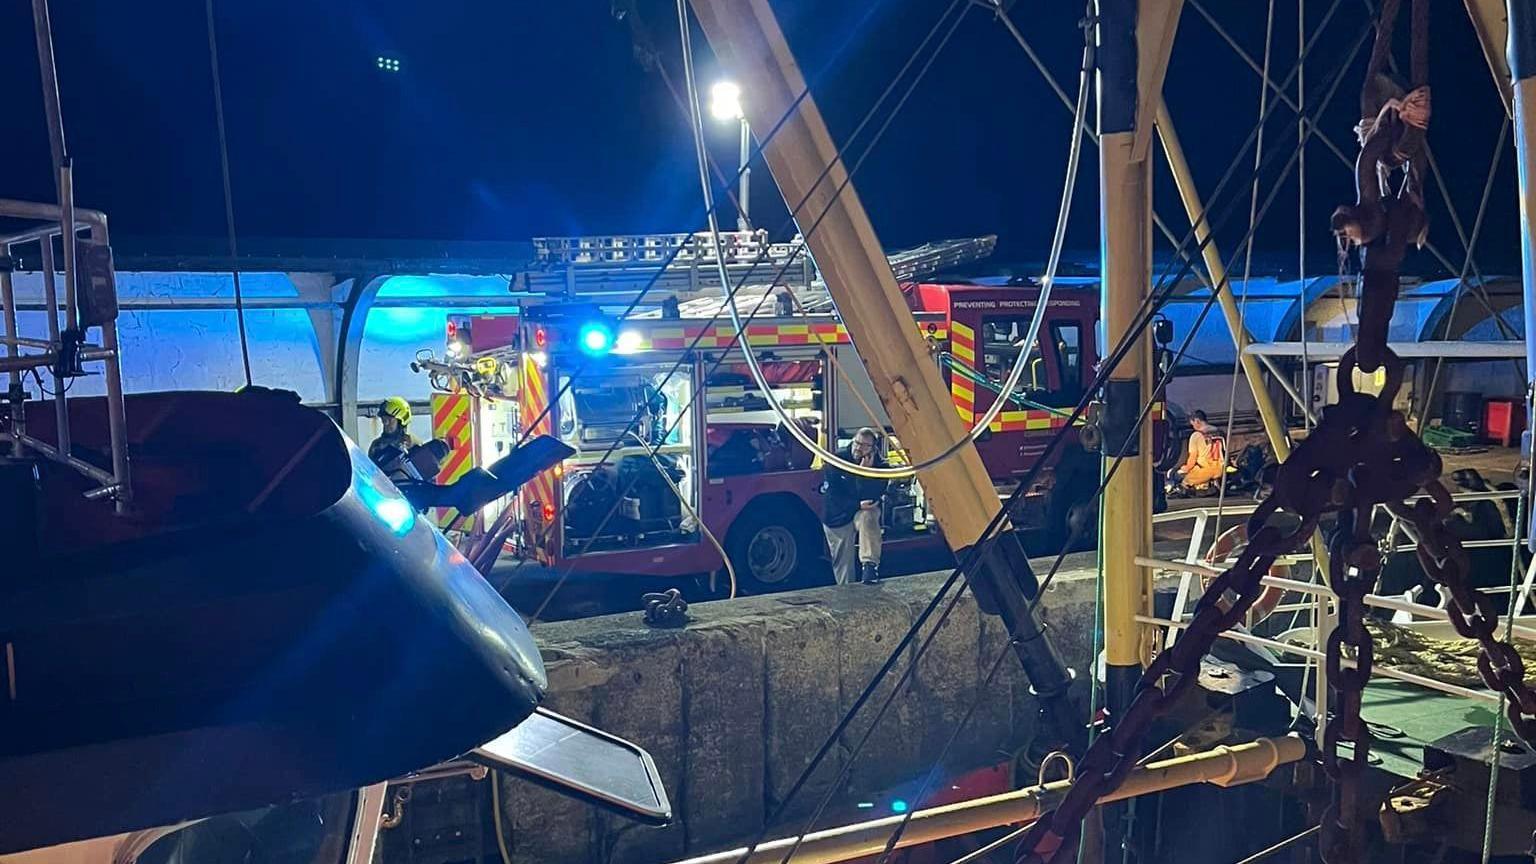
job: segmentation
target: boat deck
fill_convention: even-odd
[[[1374,737],[1371,752],[1371,764],[1397,776],[1409,779],[1417,776],[1423,766],[1423,750],[1426,745],[1470,726],[1493,727],[1496,704],[1431,690],[1404,682],[1377,678],[1368,687],[1363,699],[1362,716],[1371,724]],[[1511,734],[1506,723],[1505,735]]]

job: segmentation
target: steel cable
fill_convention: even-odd
[[[905,466],[889,468],[867,466],[845,459],[818,443],[790,417],[774,395],[749,342],[743,341],[741,346],[748,368],[769,406],[793,437],[824,462],[851,474],[876,478],[905,479],[956,456],[988,430],[1007,403],[1006,399],[997,399],[961,438],[954,441],[938,454],[920,460],[910,459]],[[1087,75],[1085,71],[1078,99],[1077,120],[1073,125],[1063,192],[1046,271],[1041,282],[1040,295],[1019,352],[1003,386],[1004,392],[1011,394],[1018,386],[1045,316],[1061,255],[1081,151],[1087,99]],[[706,201],[713,200],[707,169],[701,110],[695,81],[686,0],[677,0],[682,43],[686,86],[689,97],[699,178]],[[709,216],[709,231],[722,281],[726,278],[718,221],[712,211]],[[726,310],[738,332],[744,328],[734,304],[728,302]],[[962,8],[946,37],[946,41],[963,18],[969,6]],[[835,194],[827,209],[828,213],[837,199]],[[807,195],[820,185],[821,177]],[[835,158],[827,167],[837,164]]]
[[[880,108],[893,92],[901,79],[937,34],[946,17],[942,15],[910,56],[905,64],[851,134],[839,150],[839,154],[857,138],[874,118]],[[850,165],[847,177],[835,195],[840,193],[858,172],[874,146],[881,138],[894,118],[894,113],[889,115],[876,131],[861,157]],[[574,567],[574,563],[567,563],[553,586],[539,605],[532,619],[537,621],[568,579]],[[766,246],[727,294],[726,305],[734,304],[736,295],[749,281],[758,266],[767,260]],[[686,356],[697,348],[709,328],[705,327],[693,340],[663,378],[660,386],[664,386],[683,367]],[[803,90],[784,115],[759,145],[759,152],[788,119],[807,95]],[[715,361],[711,369],[717,368],[739,340],[743,331],[739,330]],[[792,254],[773,275],[770,281],[776,283],[781,279],[795,258]],[[898,103],[903,105],[923,77],[922,72],[910,83]],[[595,468],[606,464],[617,448],[617,438],[597,462]],[[606,526],[617,511],[620,502],[616,502],[600,522],[597,531]],[[793,227],[793,217],[808,201],[808,194],[791,211],[791,216],[784,228]],[[634,430],[641,416],[638,411],[632,418],[620,438]],[[769,295],[765,293],[747,319],[748,324],[754,319]],[[536,423],[541,421],[556,402],[552,398],[534,425],[529,426],[530,430],[536,428]],[[527,562],[523,562],[502,582],[508,585]],[[826,166],[812,187],[814,189],[826,175],[835,161]],[[679,415],[667,434],[679,424],[686,413],[686,407]],[[580,556],[590,549],[595,537],[575,554]],[[709,325],[718,320],[722,310],[717,310],[708,320]],[[825,210],[809,230],[813,234],[825,214]],[[575,375],[559,392],[564,393],[575,380]],[[797,246],[803,252],[805,244],[803,235]],[[695,393],[689,404],[696,402],[700,393]],[[931,65],[931,61],[922,69],[923,73]]]
[[[1473,224],[1470,237],[1465,239],[1466,245],[1463,267],[1458,276],[1457,287],[1450,310],[1446,317],[1442,339],[1449,339],[1458,306],[1467,289],[1468,272],[1473,263],[1474,250],[1481,233],[1497,170],[1500,163],[1511,124],[1510,118],[1506,115],[1503,121]],[[1444,364],[1444,358],[1436,358],[1435,365],[1419,416],[1418,432],[1422,434],[1427,422],[1431,408],[1430,403],[1434,396]],[[1437,169],[1434,173],[1444,193],[1444,182]],[[1516,360],[1511,360],[1518,375],[1520,363]],[[1495,320],[1502,321],[1501,316],[1494,314]]]
[[[680,254],[697,240],[696,236],[690,235],[689,239],[673,248],[659,265],[655,273],[618,317],[626,318],[635,310]],[[928,38],[923,40],[908,59],[907,63],[887,87],[843,146],[848,147],[858,136],[932,36],[931,31]],[[809,85],[796,96],[790,105],[761,138],[754,155],[759,154],[775,137],[809,94]],[[584,360],[567,384],[553,396],[517,442],[519,446],[531,437],[531,431],[540,424],[581,373],[589,367],[590,362]],[[750,165],[750,158],[746,164],[739,166],[732,182],[725,183],[726,194],[740,215],[744,204],[735,199],[734,181],[739,181]],[[666,86],[686,117],[688,110],[662,65],[658,62],[658,69]],[[736,288],[740,289],[758,265],[767,260],[768,250],[766,246],[760,253]],[[717,209],[717,205],[712,201],[705,201],[705,216]],[[638,18],[632,9],[627,16],[633,25]],[[804,250],[803,243],[799,250],[787,259],[791,262]],[[719,319],[720,309],[707,320],[711,323]],[[712,158],[711,163],[718,175],[725,178]],[[781,277],[787,268],[787,263],[774,278]],[[634,265],[638,259],[625,263],[625,268]],[[784,227],[790,227],[794,223],[790,220]]]
[[[232,188],[232,183],[221,80],[221,73],[217,45],[214,0],[206,0],[205,7],[208,45],[219,150],[227,236],[231,259],[231,269],[239,343],[246,387],[253,385],[248,335],[246,325]]]
[[[826,741],[818,755],[803,771],[799,779],[779,809],[781,812],[817,766],[830,748],[831,743],[836,741],[849,724],[868,696],[872,694],[906,648],[915,634],[920,631],[926,620],[943,596],[947,593],[961,574],[969,571],[986,543],[990,542],[1001,519],[995,517],[993,522],[983,534],[983,539],[974,547],[965,564],[955,570],[941,588],[935,598],[908,630],[903,639],[889,657],[887,662],[866,687],[859,701],[853,706]],[[1165,289],[1161,299],[1149,310],[1143,309],[1145,313],[1127,334],[1124,340],[1103,364],[1098,379],[1092,387],[1088,388],[1083,399],[1065,428],[1069,428],[1086,407],[1089,397],[1100,386],[1110,373],[1127,354],[1141,332],[1150,322],[1157,309],[1171,295],[1172,287],[1177,285],[1192,266],[1192,258],[1186,260],[1185,268],[1178,278],[1164,284]],[[1215,291],[1207,300],[1196,324],[1185,337],[1177,356],[1169,371],[1154,392],[1158,392],[1178,365],[1178,359],[1182,357],[1191,343],[1193,334],[1198,331],[1200,324],[1209,313],[1216,296]],[[957,604],[965,589],[962,585],[960,594],[958,592],[933,626],[929,640],[919,647],[908,667],[910,673],[924,652],[932,634],[937,632]],[[1027,475],[999,514],[1007,512],[1020,490],[1028,487],[1039,467],[1049,456],[1051,451],[1064,437],[1059,432],[1052,440],[1037,466]],[[1029,610],[1032,615],[1039,601],[1053,581],[1065,557],[1065,551],[1058,555],[1045,579],[1041,582],[1034,601],[1029,604]],[[1124,459],[1124,448],[1122,447],[1102,482],[1092,497],[1101,495],[1110,478]],[[1362,31],[1353,51],[1340,66],[1347,66],[1358,53],[1370,32],[1368,27]],[[1261,220],[1272,204],[1280,188],[1278,180],[1262,208],[1258,219]],[[898,683],[892,690],[876,719],[875,724],[894,698],[895,694],[900,692],[902,684]],[[1142,409],[1133,428],[1138,429],[1150,414],[1150,403]],[[864,739],[851,751],[847,758],[851,762],[862,750],[863,743],[868,740],[870,733],[866,732]],[[766,827],[764,833],[748,848],[747,853],[741,860],[745,861],[766,835]],[[1233,255],[1242,254],[1252,239],[1252,230]],[[1337,87],[1329,90],[1328,96],[1319,107],[1319,113],[1328,106]],[[1226,213],[1219,217],[1218,224],[1223,223],[1229,218],[1231,208],[1229,204]],[[1283,170],[1282,175],[1288,173],[1296,158],[1294,154]],[[1210,232],[1201,244],[1199,249],[1210,242],[1214,232]],[[810,825],[798,837],[802,840],[813,825]],[[792,856],[795,846],[789,852]],[[1343,80],[1339,77],[1335,76],[1335,80]],[[1240,159],[1243,154],[1239,153],[1237,158]],[[787,856],[783,862],[789,862]],[[869,729],[875,728],[873,723]],[[1149,302],[1155,298],[1149,297]]]
[[[1232,449],[1231,441],[1237,385],[1241,375],[1243,340],[1239,339],[1235,344],[1234,359],[1229,390],[1229,399],[1221,467],[1216,516],[1216,529],[1213,534],[1209,552],[1213,552],[1222,534],[1222,522],[1229,475],[1227,468]],[[1243,292],[1238,311],[1238,321],[1246,330],[1246,313],[1251,284],[1251,272],[1254,244],[1249,243],[1244,258]],[[1267,7],[1265,41],[1261,81],[1268,81],[1273,43],[1274,0],[1270,0]],[[1249,233],[1255,230],[1259,188],[1259,177],[1256,169],[1251,192],[1249,219]],[[1261,126],[1255,149],[1255,167],[1262,163],[1263,131]],[[1266,113],[1268,92],[1266,87],[1260,84],[1260,117]],[[1303,128],[1298,143],[1298,167],[1304,167],[1301,163],[1307,138]]]

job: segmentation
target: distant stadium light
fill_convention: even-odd
[[[711,90],[711,100],[710,107],[711,113],[716,119],[721,121],[740,120],[743,116],[740,87],[734,83],[729,81],[716,83]]]
[[[400,60],[381,55],[375,59],[378,70],[390,72],[399,72],[401,68]]]

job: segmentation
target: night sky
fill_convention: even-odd
[[[638,0],[636,12],[619,21],[607,0],[569,0],[563,3],[371,0],[219,2],[218,21],[237,220],[242,237],[515,240],[544,235],[680,231],[703,226],[688,124],[660,74],[637,61],[632,23],[639,18],[674,83],[682,81],[674,6],[663,0]],[[74,0],[53,9],[68,140],[77,164],[78,201],[108,211],[121,243],[140,251],[171,252],[222,237],[225,225],[202,0]],[[1049,243],[1067,150],[1071,118],[1000,24],[974,7],[856,176],[856,185],[887,247],[978,233],[999,233],[1002,261],[1038,261]],[[844,140],[946,7],[942,0],[780,0],[775,6],[834,134]],[[1193,7],[1186,7],[1165,92],[1204,194],[1208,195],[1258,118],[1258,80]],[[1435,3],[1432,66],[1436,110],[1430,140],[1469,231],[1503,112],[1460,3]],[[31,26],[26,4],[12,3],[0,19],[0,74],[9,82],[2,193],[9,197],[52,199]],[[1306,67],[1307,102],[1315,105],[1340,73],[1344,76],[1321,126],[1353,158],[1359,86],[1370,44],[1347,68],[1340,65],[1369,18],[1364,0],[1342,0]],[[1076,2],[1018,3],[1013,17],[1066,89],[1074,91],[1081,46]],[[1352,173],[1319,143],[1306,150],[1309,268],[1334,269],[1327,215],[1352,193]],[[1507,272],[1518,263],[1513,149],[1507,145],[1478,254],[1486,269]],[[1299,223],[1294,172],[1259,231],[1263,260],[1294,264]],[[1208,7],[1254,58],[1262,57],[1266,2],[1207,2]],[[1094,250],[1098,223],[1096,152],[1088,145],[1068,248]],[[1295,115],[1282,105],[1266,128],[1264,196],[1296,144]],[[1297,52],[1297,3],[1276,3],[1273,65],[1277,79],[1288,75]],[[754,173],[753,217],[760,226],[781,229],[786,211],[764,169]],[[1226,197],[1238,214],[1219,238],[1231,249],[1246,228],[1251,151]],[[1432,239],[1459,264],[1461,248],[1435,186],[1430,185]],[[1172,186],[1160,165],[1156,207],[1177,232],[1187,227]],[[734,171],[735,131],[712,123],[707,127],[715,157]],[[699,72],[706,85],[720,76],[699,34]],[[1310,29],[1332,3],[1305,0]],[[377,68],[380,55],[400,60],[398,73]],[[1399,55],[1406,59],[1406,12]]]

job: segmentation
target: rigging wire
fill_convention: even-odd
[[[1486,801],[1485,821],[1481,854],[1482,864],[1489,864],[1493,851],[1496,796],[1499,776],[1503,771],[1501,766],[1505,731],[1505,716],[1508,705],[1508,691],[1501,688],[1494,720],[1490,749],[1492,759]],[[1519,539],[1520,527],[1524,522],[1526,510],[1526,494],[1517,495],[1516,511],[1514,523],[1514,541],[1511,546],[1511,558],[1509,588],[1509,604],[1505,613],[1504,643],[1508,645],[1514,645],[1515,597],[1520,590],[1521,560]],[[1531,566],[1536,567],[1536,558]]]
[[[1229,399],[1224,440],[1216,516],[1216,524],[1208,554],[1213,553],[1221,536],[1228,479],[1227,465],[1231,455],[1237,385],[1241,375],[1242,346],[1240,338],[1235,344],[1234,359],[1229,389]],[[1254,164],[1255,168],[1250,197],[1249,224],[1250,234],[1255,230],[1259,190],[1259,167],[1262,163],[1264,132],[1261,123],[1255,147]],[[1250,242],[1245,252],[1243,291],[1238,310],[1238,324],[1246,331],[1246,312],[1251,283],[1254,244]],[[1265,39],[1261,80],[1268,80],[1273,44],[1274,0],[1269,0],[1267,7]],[[1298,169],[1304,159],[1306,136],[1298,122],[1299,137],[1298,148]],[[1260,83],[1259,113],[1262,118],[1266,114],[1268,90]]]
[[[942,20],[942,15],[940,21],[934,26],[909,56],[906,62],[872,106],[838,151],[839,155],[856,140],[869,123],[936,33]],[[760,155],[769,142],[773,140],[809,94],[809,84],[796,97],[758,143],[747,163],[739,167],[733,182],[724,183],[728,195],[734,203],[734,181],[739,181],[752,162]],[[684,248],[697,242],[697,235],[692,235],[687,242],[674,248],[657,272],[620,317],[625,318],[637,307],[640,301]],[[755,273],[757,267],[767,261],[769,249],[764,246],[734,289],[727,293],[728,302],[733,302],[735,295]],[[781,280],[791,264],[805,251],[805,238],[802,236],[793,251],[771,279],[770,284],[776,284]],[[682,95],[677,92],[663,66],[657,63],[663,78],[679,107],[687,117],[691,110],[684,102]],[[529,428],[530,430],[545,418],[556,402],[568,389],[568,384],[551,400]],[[787,219],[781,230],[786,230],[794,225],[793,217],[808,201],[809,193],[791,210],[791,218]],[[705,201],[705,217],[717,212],[717,206],[712,199]],[[813,191],[825,177],[837,160],[833,160],[821,174],[812,187]],[[889,118],[875,134],[875,141],[879,140],[890,123]],[[718,321],[723,309],[718,309],[707,321],[707,325]],[[899,110],[900,104],[904,104],[916,82],[914,82],[895,110]],[[857,164],[849,174],[857,173]],[[531,433],[525,432],[524,442]],[[698,339],[689,349],[696,347]],[[741,212],[739,202],[736,211]],[[589,365],[584,362],[582,369]],[[721,174],[717,166],[716,174]]]
[[[1178,367],[1192,341],[1193,337],[1213,307],[1217,293],[1213,291],[1207,300],[1195,324],[1186,335],[1173,361],[1163,377],[1154,388],[1152,392],[1159,392],[1166,384]],[[1257,218],[1235,254],[1243,254],[1245,250],[1252,242],[1257,224],[1268,211],[1279,191],[1284,178],[1295,163],[1297,157],[1294,153],[1281,173],[1281,178],[1277,181],[1263,205]],[[1125,449],[1130,439],[1129,437],[1121,450],[1116,456],[1099,487],[1092,497],[1101,496],[1109,481],[1125,459]],[[1051,572],[1041,584],[1036,594],[1037,598],[1043,596],[1057,572],[1057,569],[1065,558],[1064,549],[1057,557],[1053,565]],[[1371,31],[1366,28],[1361,35],[1348,59],[1342,64],[1341,69],[1348,66],[1364,44],[1365,38]],[[1338,82],[1342,81],[1342,74],[1334,76],[1334,86],[1330,88],[1319,109],[1319,115],[1331,101],[1333,96],[1337,91]],[[1150,401],[1142,410],[1135,423],[1134,429],[1139,429],[1149,415],[1151,404]],[[1128,349],[1130,344],[1134,344],[1134,337],[1138,331],[1134,330],[1127,334],[1127,340],[1122,343],[1122,347]],[[909,812],[897,829],[898,833],[902,830],[911,817]],[[901,685],[899,684],[892,690],[892,696],[887,696],[887,702],[894,698],[894,694],[901,691]],[[1208,233],[1202,245],[1208,244],[1215,231]],[[941,626],[945,618],[941,618],[933,628],[935,633]],[[987,542],[990,538],[991,533],[989,525],[989,531],[985,533],[983,542]],[[860,748],[855,748],[854,752],[847,758],[851,761],[857,754]],[[1111,368],[1119,362],[1117,360],[1111,363],[1104,364],[1107,369]],[[978,691],[977,699],[980,699],[985,692],[984,688]],[[1031,615],[1036,603],[1031,602],[1030,607]],[[1146,321],[1150,321],[1151,314],[1155,313],[1155,309],[1147,316]],[[940,761],[946,755],[947,751],[940,753]],[[1145,327],[1145,321],[1138,326]],[[917,657],[912,661],[915,666]],[[1304,147],[1305,138],[1301,143]],[[1187,269],[1191,264],[1185,264]],[[782,864],[787,864],[788,858]],[[1125,353],[1120,352],[1122,358]],[[951,609],[955,606],[952,602]],[[878,716],[875,722],[878,723]],[[1240,159],[1242,154],[1238,154]],[[1230,272],[1230,267],[1226,269]],[[945,610],[947,615],[949,610]],[[1235,263],[1235,257],[1232,263]]]
[[[843,458],[824,447],[795,423],[772,393],[755,352],[746,340],[741,346],[748,368],[769,406],[790,434],[823,462],[855,475],[891,479],[905,479],[954,457],[984,434],[1006,405],[1006,399],[997,399],[962,438],[956,440],[940,453],[922,460],[910,459],[905,466],[886,468],[865,466]],[[1037,344],[1060,259],[1081,150],[1083,120],[1085,116],[1087,78],[1085,74],[1078,105],[1078,122],[1074,123],[1061,205],[1047,269],[1041,282],[1039,297],[1019,353],[1003,387],[1010,394],[1016,390],[1028,361],[1029,350]],[[699,163],[699,177],[705,200],[710,201],[713,195],[705,165],[706,151],[697,83],[694,76],[692,47],[686,0],[677,0],[686,86],[690,100],[695,148]],[[712,210],[709,215],[709,231],[722,281],[726,278],[718,220]],[[733,302],[726,310],[738,332],[744,327]],[[951,35],[969,9],[968,5],[962,8],[950,30]],[[823,215],[836,203],[835,195]],[[936,51],[928,63],[938,56]]]
[[[1313,826],[1241,860],[1236,864],[1256,864],[1274,854],[1311,837],[1320,831],[1320,826]]]
[[[922,612],[915,619],[882,666],[872,678],[861,694],[839,722],[837,726],[808,765],[804,768],[776,812],[782,813],[819,765],[844,731],[896,664],[948,593],[960,579],[961,575],[973,567],[991,540],[994,533],[1001,524],[1003,515],[1020,495],[1021,491],[1029,486],[1053,451],[1065,439],[1065,431],[1081,417],[1093,392],[1128,352],[1134,341],[1150,322],[1158,304],[1154,302],[1156,292],[1143,302],[1143,309],[1147,314],[1127,332],[1125,339],[1101,365],[1101,370],[1093,387],[1088,388],[1063,430],[1053,436],[1040,460],[1019,485],[983,532],[981,540],[972,546],[964,561],[951,574]],[[1247,144],[1229,167],[1213,198],[1219,197],[1222,189],[1246,150]],[[1367,27],[1361,34],[1353,51],[1345,61],[1345,65],[1353,61],[1371,30]],[[1052,570],[1040,587],[1036,597],[1042,596],[1057,572],[1057,567],[1053,566]],[[956,594],[940,620],[941,624],[956,605],[960,594]],[[747,855],[760,844],[766,835],[766,827],[749,849]],[[1192,259],[1186,256],[1183,272],[1187,274],[1192,266]],[[1181,347],[1181,354],[1187,348],[1192,336],[1193,330]],[[1192,230],[1180,244],[1180,248],[1186,245],[1193,234]],[[1148,412],[1144,410],[1136,423],[1143,422]],[[1209,236],[1198,245],[1202,247],[1210,242]],[[1209,300],[1201,318],[1209,312],[1210,304]],[[922,653],[920,649],[913,659],[914,665]],[[1324,106],[1331,100],[1332,88],[1328,98],[1324,100]],[[1166,289],[1169,294],[1177,279]],[[1057,558],[1058,567],[1064,555]],[[1160,302],[1166,302],[1166,294]],[[1335,0],[1334,9],[1340,1]],[[1267,212],[1269,201],[1264,208]],[[1318,36],[1314,35],[1313,44]],[[1250,144],[1254,136],[1250,135]],[[1029,607],[1033,611],[1034,603]],[[893,692],[900,692],[898,687]]]
[[[743,204],[735,198],[736,184],[749,169],[751,163],[767,144],[774,139],[810,92],[808,84],[792,101],[790,105],[760,139],[756,150],[745,164],[738,166],[735,177],[727,182],[716,160],[710,159],[710,164],[725,187],[727,196],[740,217],[743,213]],[[681,253],[698,241],[698,236],[692,233],[687,240],[676,245],[661,262],[657,270],[618,317],[622,320],[629,317],[649,293]],[[532,437],[533,432],[591,363],[585,358],[568,381],[552,397],[519,439],[516,446],[520,446]],[[909,58],[906,65],[871,108],[844,146],[856,138],[894,88],[899,79],[927,43],[926,38]],[[643,40],[648,54],[659,57],[652,44],[648,33],[639,23],[637,11],[631,5],[624,16],[630,23],[635,38]],[[656,67],[679,109],[687,116],[689,111],[662,63],[658,60]],[[756,267],[767,260],[769,248],[765,245],[751,264],[738,289],[756,272]],[[783,276],[789,265],[805,250],[802,242],[799,249],[790,255],[785,264],[774,277],[775,282]],[[706,215],[718,206],[712,201],[706,201]],[[710,325],[718,321],[720,309],[707,320]],[[620,271],[634,265],[638,259],[631,259]],[[867,21],[874,8],[872,4],[862,21]],[[786,228],[792,225],[792,221],[786,224]]]
[[[946,16],[942,16],[919,44],[897,75],[853,131],[835,159],[825,168],[812,186],[813,190],[841,158],[842,149],[846,149],[864,130],[886,100],[894,91],[901,78],[937,34]],[[894,110],[876,130],[862,155],[850,165],[848,175],[834,192],[834,199],[852,181],[877,143],[888,129],[895,116]],[[537,608],[532,620],[538,620],[573,572],[574,562],[568,562],[554,585]],[[725,304],[734,305],[736,295],[745,285],[760,264],[766,261],[767,250],[766,246],[737,283],[727,293]],[[664,386],[684,365],[689,355],[693,353],[707,332],[707,328],[703,328],[662,379],[660,386]],[[619,502],[615,502],[596,529],[592,538],[577,552],[578,556],[587,552],[596,541],[597,536],[617,512]],[[896,104],[895,112],[900,110],[933,63],[931,59],[908,85],[906,90]],[[737,342],[741,341],[744,330],[738,328],[731,341],[714,361],[705,378],[721,365]],[[803,91],[765,139],[763,145],[778,131],[808,92]],[[778,284],[797,256],[792,254],[779,267],[770,280],[771,284]],[[827,211],[823,212],[796,244],[801,252],[805,249],[806,238],[817,230]],[[606,463],[616,449],[618,439],[614,440],[594,467],[600,467]],[[765,293],[748,316],[747,322],[754,320],[764,303],[772,295]],[[792,218],[808,201],[809,195],[803,197],[791,213],[791,220],[786,220],[785,229],[793,225]],[[620,436],[630,433],[641,417],[638,411]],[[667,432],[668,436],[687,413],[684,409]],[[688,405],[694,405],[702,391],[695,392]],[[709,320],[710,324],[718,320],[721,310],[717,310]],[[934,57],[948,40],[947,35],[934,52]],[[540,416],[541,421],[554,403],[553,399]],[[508,580],[515,577],[516,570]]]
[[[240,348],[246,387],[252,386],[253,380],[242,290],[229,154],[217,43],[214,0],[205,0],[208,44],[220,156],[225,216],[231,260],[231,269]]]
[[[1192,337],[1193,332],[1197,331],[1207,314],[1209,314],[1210,308],[1210,300],[1214,300],[1216,293],[1212,291],[1212,297],[1207,301],[1206,306],[1201,313],[1200,321],[1197,321],[1193,330],[1180,347],[1180,358],[1181,358],[1189,345],[1190,337]],[[1370,29],[1366,29],[1366,31],[1361,31],[1361,37],[1356,42],[1355,48],[1344,63],[1344,67],[1345,66],[1349,65],[1358,54],[1359,50],[1370,33]],[[1322,105],[1319,109],[1319,114],[1321,114],[1321,109],[1326,107],[1328,102],[1332,100],[1333,95],[1338,87],[1338,81],[1341,80],[1341,75],[1335,75],[1335,83],[1329,91],[1322,101]],[[1273,200],[1278,189],[1279,184],[1277,182],[1275,191],[1270,192],[1270,197],[1265,201],[1263,211],[1266,212]],[[1049,582],[1055,574],[1055,570],[1053,569],[1050,577],[1040,586],[1040,591],[1042,594],[1044,589],[1049,586]],[[1284,170],[1283,174],[1289,174],[1290,164],[1295,163],[1296,159],[1295,155],[1293,155],[1292,160],[1287,165]],[[991,537],[992,530],[990,525],[987,533],[985,533],[983,543],[986,543]],[[1252,231],[1250,231],[1250,235],[1244,241],[1244,249],[1252,240]],[[1138,425],[1146,418],[1147,410],[1143,410],[1143,414],[1137,421]],[[1298,152],[1306,143],[1306,138],[1298,142]],[[954,579],[955,575],[951,575],[951,583],[946,583],[945,589],[940,589],[940,593],[947,589]],[[1112,475],[1112,470],[1120,464],[1121,457],[1117,457],[1117,460],[1111,470]],[[880,675],[877,675],[877,679],[871,682],[871,687],[876,685],[880,679]],[[1109,361],[1109,363],[1106,363],[1106,367],[1113,367],[1117,360],[1113,361]],[[1174,366],[1170,367],[1169,374],[1172,374],[1172,369],[1177,366],[1177,360],[1175,360]],[[899,655],[899,653],[893,653],[891,660],[894,660],[895,656]],[[905,643],[903,646],[899,646],[899,650],[905,650]],[[1060,563],[1060,560],[1065,556],[1061,554],[1061,557],[1058,557],[1058,563]],[[1132,331],[1132,334],[1127,334],[1127,338],[1131,335],[1135,335],[1135,331]],[[920,622],[919,624],[914,624],[914,627],[920,626]],[[1263,218],[1263,214],[1259,214],[1261,215],[1257,218]],[[1206,243],[1209,243],[1209,237],[1207,237]],[[1055,439],[1052,443],[1053,447],[1055,443]],[[1190,265],[1186,263],[1186,268]],[[937,596],[935,596],[935,601],[937,601]],[[978,693],[978,696],[982,695],[982,693]],[[1037,596],[1040,596],[1040,593],[1037,593]],[[981,547],[979,543],[977,547]],[[955,604],[951,604],[951,610],[953,605]],[[1149,409],[1150,405],[1146,407]],[[1241,158],[1241,155],[1237,158]],[[1318,27],[1321,29],[1321,26]],[[942,593],[939,594],[942,596]],[[896,688],[899,690],[899,687]],[[1057,439],[1061,437],[1057,437]],[[814,770],[814,766],[812,766]],[[1336,2],[1335,7],[1336,9]]]
[[[1301,296],[1301,303],[1305,304],[1306,282],[1306,230],[1307,224],[1306,201],[1306,169],[1304,148],[1298,166],[1298,290]],[[1302,410],[1304,426],[1310,430],[1312,426],[1311,401],[1312,397],[1309,373],[1309,351],[1305,325],[1301,329],[1301,369],[1304,398],[1308,400]],[[1296,100],[1298,142],[1305,141],[1305,63],[1298,66]],[[1305,45],[1305,0],[1297,0],[1298,52]],[[1266,58],[1264,68],[1260,71],[1261,93],[1267,94],[1269,83],[1268,60],[1268,40],[1266,40]],[[1303,306],[1302,311],[1303,326],[1305,317]],[[1292,623],[1296,620],[1293,614]]]
[[[997,526],[1001,523],[1000,513],[984,531],[981,540],[973,546],[967,561],[954,571],[930,604],[908,630],[902,641],[896,646],[886,663],[866,688],[860,702],[851,707],[837,727],[827,739],[822,752],[803,770],[800,778],[780,806],[780,812],[787,806],[804,782],[817,767],[831,743],[839,739],[841,735],[862,705],[863,698],[873,692],[910,643],[911,637],[923,627],[927,617],[962,573],[968,572],[985,547],[993,540]],[[1178,278],[1159,286],[1162,290],[1158,302],[1149,309],[1146,305],[1154,299],[1150,297],[1144,303],[1141,317],[1126,334],[1123,340],[1102,364],[1098,378],[1086,392],[1084,397],[1065,428],[1069,427],[1084,410],[1091,395],[1127,355],[1141,333],[1150,322],[1161,304],[1167,300],[1173,289],[1192,267],[1191,258],[1186,260],[1183,271]],[[908,667],[908,671],[891,691],[864,736],[846,757],[846,764],[851,764],[860,752],[897,694],[901,692],[905,681],[939,629],[956,606],[965,589],[963,584],[931,630],[929,637],[916,651]],[[1196,333],[1214,305],[1217,292],[1212,292],[1193,327],[1186,335],[1170,367],[1151,392],[1158,392],[1164,387],[1184,356]],[[1001,512],[1007,512],[1021,490],[1030,486],[1035,475],[1057,445],[1065,438],[1059,433],[1054,436],[1036,466],[1019,485]],[[1053,581],[1067,553],[1063,550],[1056,558],[1048,575],[1040,584],[1036,594],[1037,601],[1029,603],[1028,612],[1032,615],[1039,598],[1043,596]],[[1129,438],[1115,458],[1103,481],[1090,498],[1101,496],[1108,482],[1125,458],[1124,449],[1133,438]],[[1370,32],[1369,28],[1363,30],[1354,50],[1342,65],[1347,66],[1358,53]],[[1280,187],[1278,181],[1261,209],[1259,220],[1267,213]],[[1135,422],[1133,429],[1139,429],[1149,416],[1151,407],[1150,401],[1142,410]],[[812,821],[798,837],[789,854],[791,855],[814,825],[814,819],[819,816],[819,812],[812,817]],[[748,849],[747,855],[740,860],[745,861],[766,835],[766,827],[763,833]],[[1251,230],[1235,254],[1241,254],[1252,240],[1253,233]],[[1327,106],[1336,90],[1336,85],[1324,100],[1319,112]],[[1295,163],[1294,155],[1282,171],[1282,178]],[[1202,248],[1210,242],[1215,229],[1198,245]],[[1230,216],[1229,206],[1221,218],[1222,224]],[[822,807],[831,799],[830,794],[824,798]],[[787,864],[789,855],[780,863]],[[1343,80],[1340,75],[1335,81]],[[1242,152],[1236,159],[1241,160]]]
[[[998,0],[988,0],[994,4],[994,14],[1029,58],[1045,82],[1057,96],[1058,100],[1067,111],[1072,112],[1074,108],[1073,100],[1061,86],[1057,78],[1043,62],[1028,39],[1021,32]],[[1153,223],[1163,237],[1174,247],[1177,256],[1189,255],[1179,237],[1154,210],[1152,214]],[[1095,146],[1099,145],[1099,135],[1084,118],[1084,133]],[[1196,268],[1193,274],[1209,288],[1210,282],[1203,270]]]

